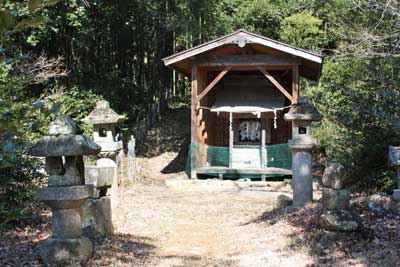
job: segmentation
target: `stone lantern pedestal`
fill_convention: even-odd
[[[388,157],[389,159],[389,165],[394,168],[395,168],[396,172],[397,189],[394,189],[393,194],[393,199],[399,202],[400,202],[400,147],[390,146],[389,149]]]
[[[292,139],[288,141],[292,154],[292,174],[293,180],[292,184],[293,188],[293,206],[298,207],[306,205],[308,202],[312,202],[313,196],[312,150],[316,143],[315,139],[312,136],[311,125],[312,121],[319,121],[322,117],[320,114],[312,104],[310,104],[307,97],[299,97],[298,103],[292,105],[288,113],[284,114],[284,120],[292,122]]]
[[[92,195],[93,187],[84,184],[84,168],[83,155],[95,155],[100,152],[100,147],[96,144],[88,137],[82,134],[81,129],[68,117],[60,116],[50,123],[49,130],[50,136],[45,136],[40,139],[38,143],[29,149],[29,153],[34,156],[42,157],[46,157],[46,170],[49,175],[48,182],[48,187],[39,189],[38,194],[38,198],[52,208],[53,213],[52,236],[41,243],[39,247],[41,256],[46,264],[50,264],[60,265],[68,263],[85,261],[92,255],[93,247],[92,242],[86,237],[82,235],[80,209],[87,199]]]
[[[114,179],[115,166],[113,165],[109,167],[105,166],[87,166],[85,169],[85,183],[88,184],[93,185],[93,190],[91,195],[82,208],[82,212],[83,218],[82,223],[82,227],[87,235],[91,237],[102,236],[109,236],[114,233],[114,229],[112,221],[112,215],[110,189]]]
[[[80,210],[81,207],[91,193],[91,187],[85,186],[59,187],[51,187],[41,189],[38,194],[38,198],[52,208],[53,212],[52,231],[52,236],[39,245],[40,253],[42,258],[46,263],[55,264],[60,262],[81,261],[85,261],[91,257],[93,249],[92,243],[87,237],[82,236]]]

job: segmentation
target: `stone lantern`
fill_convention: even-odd
[[[313,195],[312,155],[312,148],[316,145],[316,141],[312,136],[311,126],[312,122],[321,120],[322,116],[312,104],[310,104],[308,98],[304,96],[299,98],[297,103],[292,105],[288,113],[284,114],[284,120],[292,122],[292,139],[288,141],[292,154],[293,196],[293,206],[303,206],[312,201]]]
[[[114,176],[107,179],[112,182],[111,189],[112,204],[115,208],[117,201],[118,192],[117,169],[116,157],[120,151],[122,151],[123,146],[122,141],[117,141],[116,130],[116,125],[125,118],[123,116],[118,114],[112,109],[111,109],[108,101],[103,100],[97,102],[94,110],[86,117],[81,121],[84,123],[93,125],[93,140],[101,146],[101,151],[98,156],[102,159],[97,160],[96,166],[89,166],[94,170],[87,170],[88,174],[98,172],[95,169],[106,167],[110,168],[114,168]],[[91,177],[89,183],[97,184],[98,177]],[[99,192],[101,190],[96,186],[95,192]],[[103,189],[107,187],[109,185],[104,185]]]
[[[388,157],[389,159],[389,166],[395,168],[396,172],[397,189],[394,189],[393,195],[393,199],[397,200],[395,201],[400,201],[400,147],[390,146],[389,149]]]
[[[40,157],[46,157],[46,170],[49,175],[48,182],[48,187],[39,189],[38,194],[38,199],[44,202],[53,209],[52,236],[41,243],[39,248],[41,256],[46,264],[55,264],[57,265],[77,261],[85,261],[92,255],[93,247],[92,242],[86,237],[82,236],[80,209],[87,199],[91,196],[93,188],[84,182],[84,168],[83,155],[97,155],[101,148],[88,137],[82,134],[82,130],[68,117],[64,116],[59,116],[49,125],[49,136],[42,137],[39,142],[29,149],[29,154]]]
[[[82,121],[83,123],[88,124],[92,124],[94,128],[93,131],[93,140],[101,146],[101,152],[98,156],[115,159],[116,154],[122,149],[122,141],[117,141],[116,130],[116,126],[120,121],[124,120],[124,116],[118,114],[112,109],[111,109],[108,101],[98,101],[96,104],[96,108],[86,117]]]
[[[116,130],[116,125],[125,117],[118,114],[110,108],[108,101],[97,101],[95,109],[85,118],[81,122],[88,124],[93,124],[93,140],[101,146],[101,151],[98,156],[95,166],[89,166],[85,167],[86,183],[94,186],[93,195],[86,202],[82,209],[82,227],[89,236],[110,236],[113,232],[112,213],[112,209],[116,207],[118,195],[117,166],[116,157],[123,147],[122,141],[117,141]]]

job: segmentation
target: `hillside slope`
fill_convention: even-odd
[[[146,184],[158,184],[168,178],[186,177],[184,171],[188,148],[190,143],[190,111],[188,107],[185,106],[177,108],[172,108],[168,110],[156,127],[148,130],[145,138],[137,157],[137,171],[138,179]]]

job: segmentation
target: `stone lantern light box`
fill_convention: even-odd
[[[288,141],[290,146],[311,146],[311,147],[315,146],[316,142],[312,135],[312,122],[321,120],[322,116],[313,105],[309,103],[308,98],[304,96],[298,98],[298,103],[293,105],[288,113],[284,117],[286,121],[292,121],[292,139]]]
[[[117,140],[116,131],[116,125],[120,122],[125,119],[125,117],[116,113],[113,109],[111,109],[108,101],[101,100],[97,102],[94,110],[86,117],[82,121],[83,123],[88,124],[92,124],[94,128],[93,131],[93,138],[95,142],[99,144],[102,148],[102,153],[118,151],[122,148],[122,141]]]

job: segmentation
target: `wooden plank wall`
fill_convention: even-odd
[[[229,146],[229,115],[226,113],[221,113],[218,115],[214,112],[206,111],[206,127],[207,137],[206,144],[216,146]],[[273,113],[262,113],[262,128],[265,129],[267,134],[266,139],[267,144],[273,144],[286,143],[291,137],[291,127],[283,118],[283,112],[278,112],[278,128],[273,130]],[[278,81],[286,88],[288,92],[292,93],[292,71],[282,71],[282,76],[275,76]],[[239,123],[239,118],[256,118],[256,116],[249,114],[233,114],[234,142],[235,145],[239,143],[238,131]],[[223,89],[219,83],[206,97],[208,100],[207,105],[210,106],[215,102],[216,90]],[[209,72],[207,79],[207,84],[213,80],[219,72]],[[289,106],[292,102],[285,98],[284,106]],[[262,77],[261,72],[259,77]]]

